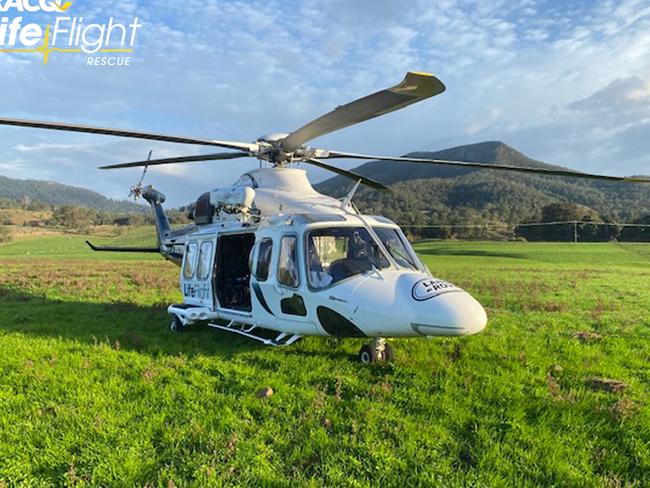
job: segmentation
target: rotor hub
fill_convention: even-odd
[[[320,149],[314,149],[308,146],[303,145],[291,151],[286,151],[282,144],[283,140],[289,135],[285,133],[274,133],[260,137],[256,140],[259,150],[255,153],[251,154],[261,160],[266,161],[276,166],[282,167],[289,163],[307,161],[313,158],[322,157],[327,157],[330,152]]]
[[[303,146],[291,151],[286,151],[282,145],[282,141],[289,135],[285,133],[275,133],[263,136],[257,139],[257,143],[259,148],[258,152],[252,155],[261,160],[266,161],[276,166],[282,167],[293,162],[299,162],[313,157],[313,150]]]

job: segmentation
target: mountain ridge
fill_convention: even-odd
[[[547,176],[471,168],[461,168],[426,164],[368,161],[353,170],[391,186],[392,193],[377,192],[363,187],[355,195],[355,203],[364,212],[384,215],[402,224],[428,224],[493,221],[515,223],[536,218],[546,204],[561,202],[572,202],[592,208],[607,218],[631,220],[650,214],[650,185],[585,180],[567,177]],[[16,179],[0,176],[0,197],[18,201],[26,198],[52,205],[74,205],[111,212],[142,212],[147,210],[145,206],[126,201],[113,200],[91,190],[50,181],[31,179]],[[414,157],[495,163],[551,169],[567,169],[530,158],[501,141],[486,141],[434,151],[418,151],[407,154]],[[339,198],[348,192],[353,183],[351,179],[341,176],[337,176],[313,185],[317,190]]]
[[[80,206],[99,211],[137,213],[142,212],[146,207],[124,200],[117,200],[111,199],[97,192],[84,188],[60,183],[48,180],[26,179],[16,179],[0,175],[0,197],[15,201],[23,201],[27,199],[51,205],[71,205]]]
[[[540,169],[565,170],[570,168],[546,163],[527,156],[501,141],[495,140],[456,146],[450,148],[434,151],[418,151],[407,153],[403,157],[410,157],[484,163],[492,163],[511,164],[515,166],[523,166]],[[441,178],[460,176],[474,172],[487,170],[476,168],[467,168],[428,164],[381,161],[369,161],[351,170],[365,176],[372,177],[388,185],[403,181],[436,177]],[[335,186],[331,182],[340,183],[345,177],[335,176],[315,185],[322,189],[328,189]]]
[[[560,202],[572,202],[592,208],[605,217],[617,219],[635,219],[650,212],[650,185],[529,174],[474,168],[459,168],[430,164],[369,161],[351,170],[391,186],[392,193],[388,194],[363,188],[357,194],[355,202],[363,212],[383,214],[401,223],[433,224],[460,220],[495,221],[514,223],[536,218],[544,205]],[[410,153],[406,156],[522,166],[545,169],[568,169],[530,158],[501,141],[486,141],[435,151],[421,151]],[[339,175],[314,185],[317,190],[336,197],[343,196],[352,185],[351,180]]]

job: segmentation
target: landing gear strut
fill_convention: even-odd
[[[366,364],[380,361],[389,362],[394,359],[394,353],[391,345],[387,343],[384,338],[376,338],[370,343],[362,346],[359,352],[359,358],[361,362]]]

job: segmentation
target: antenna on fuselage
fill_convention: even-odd
[[[362,180],[358,180],[347,195],[344,198],[340,199],[341,204],[340,208],[344,210],[351,206],[352,200],[361,183],[362,183]]]

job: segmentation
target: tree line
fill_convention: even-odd
[[[650,242],[650,213],[625,223],[615,218],[601,216],[598,212],[591,208],[568,202],[560,202],[543,206],[536,215],[518,224],[510,224],[498,220],[482,218],[478,212],[464,209],[454,216],[451,222],[443,222],[436,224],[420,224],[400,223],[409,237],[414,240],[427,239],[523,240],[532,241],[569,242],[573,241],[586,242],[604,242],[615,241],[638,242]]]
[[[106,225],[125,226],[154,225],[154,219],[147,207],[143,207],[142,212],[113,212],[101,210],[95,210],[75,205],[51,205],[27,198],[15,200],[0,197],[0,210],[22,210],[34,213],[28,221],[22,224],[34,227],[55,227],[82,232],[86,232],[93,226],[102,226]],[[186,212],[180,210],[170,209],[167,213],[172,224],[185,224],[189,222]],[[13,224],[12,219],[6,218],[0,221],[0,242],[7,240],[9,234],[6,226]]]
[[[407,204],[403,209],[385,208],[385,215],[400,224],[409,237],[414,240],[425,239],[475,239],[490,240],[569,241],[592,242],[625,241],[650,242],[650,213],[627,221],[635,226],[624,226],[620,219],[601,215],[593,208],[569,202],[556,202],[543,206],[537,210],[528,209],[528,217],[513,223],[503,218],[503,209],[497,212],[490,209],[479,211],[471,207],[461,206],[454,208],[433,208],[426,212],[412,209]],[[49,205],[41,202],[25,199],[18,201],[0,197],[0,209],[15,209],[31,211],[45,217],[35,218],[23,224],[36,227],[46,226],[86,232],[92,227],[109,225],[125,226],[154,225],[154,219],[146,207],[139,213],[123,213],[94,210],[74,205]],[[183,225],[191,222],[187,216],[187,207],[167,210],[171,224]],[[7,219],[0,221],[0,243],[8,241],[11,237],[6,226],[12,222]],[[361,207],[363,211],[371,213],[373,209]]]
[[[595,210],[584,206],[563,202],[549,205],[543,208],[537,222],[546,223],[550,225],[519,225],[514,228],[515,235],[530,241],[574,241],[589,242],[628,241],[645,242],[650,241],[650,214],[642,216],[630,222],[620,222],[615,219],[600,216]]]

